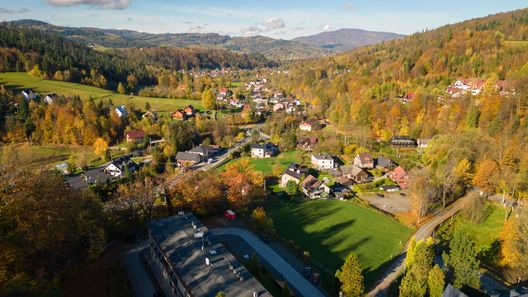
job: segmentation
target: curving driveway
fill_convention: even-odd
[[[290,287],[293,287],[301,296],[320,297],[326,296],[315,287],[296,270],[289,264],[271,248],[250,231],[239,228],[227,227],[229,228],[218,228],[210,230],[213,234],[218,236],[223,235],[230,235],[240,237],[263,259],[286,279]]]
[[[435,216],[422,225],[413,235],[417,241],[426,239],[431,236],[435,229],[442,223],[454,215],[464,207],[469,201],[469,193],[467,195],[459,199]],[[404,262],[406,254],[406,251],[405,251],[397,257],[383,275],[383,278],[374,289],[369,292],[366,296],[371,297],[379,297],[388,295],[388,290],[392,282],[394,282],[403,271],[404,269]]]

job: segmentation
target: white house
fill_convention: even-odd
[[[291,163],[288,167],[284,172],[281,178],[280,188],[284,188],[287,186],[288,182],[292,181],[298,184],[309,174],[309,169],[306,167],[299,164]]]
[[[113,177],[121,177],[127,170],[131,173],[137,170],[138,169],[138,165],[131,160],[130,158],[126,157],[122,157],[117,159],[116,159],[111,162],[105,167],[103,171]]]
[[[320,170],[327,169],[333,169],[335,164],[335,160],[334,159],[331,155],[327,154],[312,154],[311,159],[311,164]]]
[[[34,100],[36,99],[38,94],[34,92],[30,89],[26,89],[21,92],[21,93],[27,101],[28,100]]]
[[[44,102],[48,104],[53,104],[54,100],[58,98],[58,96],[56,94],[52,93],[50,94],[49,94],[44,98]]]
[[[260,144],[252,144],[251,147],[251,157],[254,158],[271,158],[276,151],[276,147],[272,144],[270,143],[266,143],[262,145]]]

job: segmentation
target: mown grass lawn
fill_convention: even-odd
[[[309,252],[311,261],[321,268],[324,287],[331,290],[335,272],[339,269],[350,252],[356,253],[362,266],[366,281],[370,287],[383,271],[390,260],[402,251],[406,242],[412,233],[411,229],[370,208],[347,201],[327,200],[316,200],[297,202],[289,202],[282,200],[273,200],[268,207],[267,211],[273,219],[277,234],[284,239],[291,240],[303,250]]]
[[[118,94],[113,91],[85,85],[81,84],[41,79],[30,75],[24,72],[8,72],[6,73],[0,73],[0,84],[6,84],[6,87],[18,89],[30,88],[43,95],[50,93],[54,93],[65,96],[79,95],[83,100],[87,99],[91,96],[96,100],[106,100],[111,99],[114,104],[132,104],[139,109],[144,110],[145,104],[148,102],[152,108],[156,110],[160,113],[166,114],[190,104],[201,110],[202,108],[201,102],[197,100],[144,97]]]
[[[250,165],[257,171],[261,172],[265,175],[272,175],[273,169],[276,165],[280,166],[281,171],[284,171],[290,163],[304,163],[309,161],[309,155],[302,151],[288,151],[271,158],[262,159],[258,159],[249,157],[244,157],[237,159],[232,160],[224,164],[217,169],[219,171],[224,171],[227,165],[232,163],[239,162],[242,160],[249,160]]]

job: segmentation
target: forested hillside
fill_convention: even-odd
[[[416,34],[404,39],[355,50],[351,52],[306,63],[297,63],[290,67],[288,73],[275,75],[274,83],[306,100],[315,107],[314,112],[321,115],[325,114],[336,124],[343,126],[354,124],[371,126],[377,136],[386,138],[398,134],[410,134],[415,137],[429,137],[439,132],[456,129],[464,126],[465,113],[477,107],[482,113],[479,126],[486,127],[494,120],[501,105],[521,102],[512,98],[494,97],[495,85],[508,83],[522,94],[526,74],[528,70],[528,10],[521,10],[443,27],[433,31]],[[453,101],[448,100],[444,89],[457,79],[484,79],[487,96],[476,99],[468,97]],[[405,105],[395,98],[406,96],[414,97],[410,104]],[[495,104],[491,109],[488,104]],[[439,96],[446,100],[438,100]]]
[[[315,45],[293,41],[277,39],[261,36],[239,37],[232,37],[215,33],[172,33],[156,34],[127,30],[123,30],[92,28],[76,28],[56,26],[44,22],[33,20],[19,20],[11,23],[15,25],[29,27],[58,34],[69,40],[81,43],[90,46],[98,46],[112,48],[132,48],[163,47],[186,48],[192,46],[200,46],[205,48],[222,49],[235,51],[246,54],[261,54],[270,59],[281,60],[319,57],[329,52],[324,49]]]
[[[39,77],[70,82],[78,82],[104,88],[116,89],[119,82],[128,84],[132,87],[154,85],[160,72],[199,69],[217,69],[226,68],[249,69],[273,66],[277,65],[258,54],[241,54],[222,49],[210,49],[194,47],[184,48],[113,49],[102,52],[80,44],[66,40],[58,34],[22,26],[3,24],[0,27],[0,58],[4,61],[0,65],[0,71],[31,71],[32,75]]]
[[[84,80],[93,85],[105,87],[111,82],[126,81],[127,75],[134,75],[140,84],[150,84],[154,81],[145,67],[136,61],[126,59],[122,56],[99,52],[87,47],[68,41],[56,34],[51,34],[38,30],[2,24],[0,28],[0,55],[3,61],[0,66],[0,71],[31,71],[36,65],[41,73],[35,73],[43,76],[47,75],[51,77],[58,71],[63,71],[62,75],[67,77],[66,81],[80,82]]]

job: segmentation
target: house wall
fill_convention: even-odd
[[[300,181],[297,179],[287,174],[283,174],[282,178],[281,179],[281,188],[285,188],[287,184],[289,181],[293,181],[297,184],[299,184]]]

